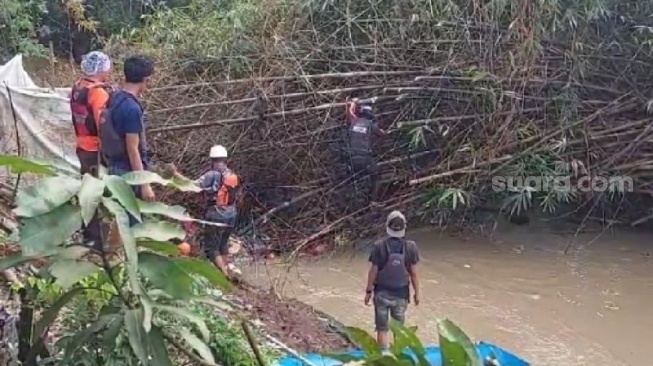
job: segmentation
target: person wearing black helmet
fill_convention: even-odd
[[[369,199],[373,205],[378,205],[378,169],[373,157],[372,149],[375,138],[383,136],[387,133],[378,126],[372,107],[368,104],[360,103],[359,99],[355,99],[350,102],[347,109],[348,131],[348,143],[349,161],[351,172],[359,178],[366,175],[369,180],[368,195]]]

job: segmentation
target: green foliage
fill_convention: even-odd
[[[471,340],[459,327],[446,318],[438,323],[439,342],[443,357],[443,366],[469,366],[480,365],[480,359]]]
[[[261,0],[228,1],[193,0],[186,6],[174,8],[170,7],[160,7],[155,12],[144,16],[145,25],[129,36],[144,47],[146,51],[163,59],[178,60],[182,62],[210,63],[225,66],[235,74],[251,71],[253,66],[252,60],[248,56],[258,52],[258,47],[255,38],[266,7]]]
[[[552,213],[560,206],[573,202],[576,197],[576,192],[572,190],[567,191],[554,188],[554,179],[561,179],[566,178],[571,180],[573,174],[570,170],[568,164],[558,158],[553,150],[550,154],[537,154],[525,156],[507,169],[507,176],[517,178],[516,182],[520,182],[519,178],[525,183],[527,183],[526,178],[533,177],[537,177],[550,183],[550,189],[546,190],[536,190],[534,186],[524,185],[513,187],[507,192],[503,193],[503,209],[507,211],[510,215],[518,215],[531,209],[535,204],[539,203],[544,211]]]
[[[362,362],[366,365],[401,366],[429,366],[430,364],[426,358],[426,350],[416,334],[416,330],[405,326],[391,319],[390,328],[394,337],[394,341],[388,352],[382,352],[378,345],[372,336],[363,330],[351,327],[347,328],[348,336],[364,351],[364,357],[360,358],[347,355],[331,354],[325,356],[345,363],[354,362]],[[438,322],[438,329],[443,366],[481,366],[481,360],[469,337],[452,322],[448,318]],[[413,357],[409,355],[408,350]]]
[[[432,217],[441,225],[445,223],[457,212],[463,208],[470,205],[470,198],[468,193],[464,189],[441,186],[437,186],[428,190],[425,194],[425,199],[423,205],[425,209],[424,216],[436,216]]]
[[[191,219],[180,206],[171,207],[161,203],[146,203],[137,200],[130,186],[136,182],[157,183],[174,186],[174,182],[149,173],[131,174],[128,180],[110,175],[74,177],[57,174],[43,165],[15,157],[5,156],[0,159],[14,171],[43,173],[50,176],[19,190],[15,211],[20,223],[16,234],[22,253],[3,259],[0,264],[4,270],[36,258],[47,258],[48,264],[42,275],[29,279],[25,285],[34,295],[32,301],[47,308],[36,323],[28,357],[24,362],[31,362],[44,342],[47,331],[58,317],[74,309],[72,317],[63,324],[68,331],[57,344],[63,351],[58,365],[135,365],[138,361],[143,365],[172,365],[167,339],[180,337],[207,361],[214,363],[215,359],[209,346],[210,334],[203,318],[186,309],[170,305],[171,301],[192,301],[197,278],[203,278],[206,283],[228,290],[231,283],[214,267],[204,261],[176,258],[171,250],[156,251],[160,247],[176,248],[166,240],[183,237],[184,233],[178,225],[161,219]],[[126,260],[110,260],[104,252],[95,252],[74,242],[71,238],[82,226],[82,222],[88,222],[96,210],[104,223],[117,225]],[[187,320],[194,327],[178,328],[164,327],[170,316]],[[128,212],[142,221],[132,228],[128,225]],[[88,348],[102,351],[102,355],[87,353]],[[191,190],[183,181],[180,188]]]
[[[215,356],[216,360],[220,360],[223,365],[244,366],[260,366],[257,362],[252,351],[247,342],[242,328],[237,323],[226,320],[228,319],[211,316],[216,310],[215,307],[200,303],[195,303],[191,305],[191,310],[205,319],[211,335],[210,339],[207,343]],[[263,347],[263,355],[269,365],[273,360],[281,356],[278,352]]]
[[[35,41],[36,35],[36,27],[38,19],[47,12],[46,7],[46,0],[5,0],[0,7],[0,58],[13,56],[14,53],[21,52],[29,56],[42,56],[46,54],[45,49]]]

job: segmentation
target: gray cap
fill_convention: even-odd
[[[391,237],[402,238],[405,236],[406,226],[406,218],[400,211],[396,210],[390,213],[387,217],[386,224],[386,230],[387,234]]]

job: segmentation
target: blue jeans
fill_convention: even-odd
[[[108,174],[113,175],[122,176],[132,171],[121,166],[109,165],[108,168]],[[132,186],[132,190],[133,190],[135,195],[137,199],[142,199],[142,196],[140,192],[140,186]],[[140,222],[132,215],[128,213],[130,228],[136,224]]]

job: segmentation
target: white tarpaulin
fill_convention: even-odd
[[[45,88],[37,86],[27,73],[23,67],[21,55],[17,55],[7,63],[0,66],[0,142],[1,154],[20,155],[24,157],[52,162],[57,166],[72,171],[78,171],[79,163],[75,153],[74,133],[71,122],[71,115],[68,96],[70,88]],[[9,178],[5,168],[1,173],[4,181]],[[12,111],[12,104],[16,115],[15,120]],[[17,151],[20,144],[21,152]]]

